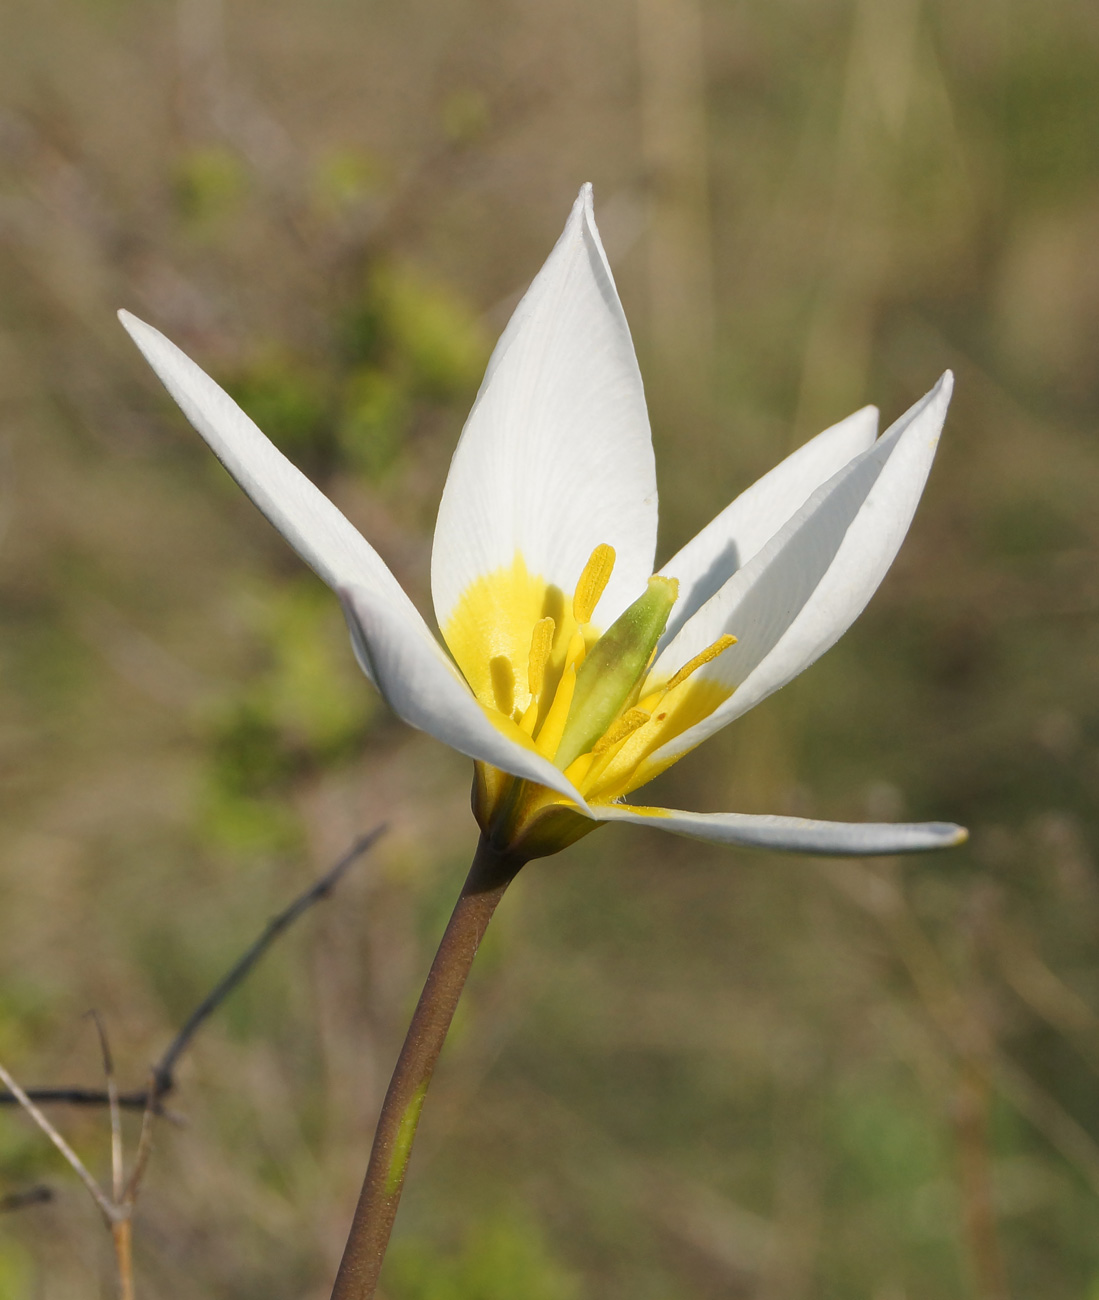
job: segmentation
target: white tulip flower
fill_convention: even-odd
[[[377,553],[335,506],[283,456],[227,394],[158,331],[122,311],[121,321],[185,414],[254,503],[343,602],[359,664],[397,715],[475,760],[474,809],[483,834],[496,851],[517,863],[556,851],[603,822],[630,822],[710,841],[808,853],[889,854],[958,845],[966,832],[951,824],[845,824],[778,816],[691,812],[629,804],[626,797],[808,667],[844,633],[880,584],[907,532],[933,459],[953,385],[950,373],[878,438],[876,409],[867,407],[815,437],[741,494],[653,576],[658,494],[646,404],[632,340],[594,219],[591,187],[583,187],[557,245],[512,316],[495,350],[450,466],[435,531],[430,582],[442,645]]]

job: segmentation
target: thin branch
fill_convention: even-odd
[[[1002,1094],[1050,1143],[1089,1183],[1094,1194],[1099,1195],[1099,1144],[1083,1126],[1051,1095],[1010,1059],[999,1053],[995,1059],[996,1074],[995,1081]]]
[[[1099,1018],[1086,1001],[1043,961],[1026,935],[1010,928],[1005,920],[998,918],[992,934],[993,950],[1005,981],[1032,1011],[1072,1043],[1094,1072],[1099,1072]]]
[[[0,1197],[0,1214],[14,1211],[34,1205],[52,1202],[54,1198],[54,1192],[48,1185],[38,1184],[19,1192],[9,1193]]]
[[[106,1078],[111,1130],[112,1184],[113,1201],[117,1204],[121,1201],[124,1179],[121,1119],[117,1083],[115,1078],[113,1059],[105,1026],[99,1013],[94,1009],[87,1013],[94,1023],[100,1044],[104,1074]]]
[[[0,1093],[0,1101],[17,1101],[68,1161],[100,1209],[111,1231],[117,1267],[120,1300],[134,1300],[132,1216],[138,1190],[150,1155],[154,1116],[164,1111],[159,1101],[174,1085],[174,1067],[199,1028],[243,980],[274,940],[314,903],[330,894],[344,873],[383,834],[383,826],[358,840],[325,875],[268,922],[262,933],[204,999],[197,1006],[150,1073],[148,1085],[144,1092],[119,1095],[108,1037],[103,1021],[96,1011],[88,1012],[97,1031],[107,1089],[36,1089],[38,1100],[77,1102],[83,1104],[109,1105],[111,1130],[112,1196],[108,1197],[67,1142],[5,1068],[0,1064],[0,1078],[8,1087],[7,1095]],[[141,1134],[133,1169],[127,1181],[125,1174],[120,1107],[136,1105],[143,1107]],[[9,1209],[53,1196],[49,1189],[41,1188],[17,1197],[0,1198],[0,1209]]]
[[[98,1107],[109,1105],[109,1095],[105,1089],[83,1087],[47,1086],[28,1089],[26,1095],[39,1104],[65,1104],[77,1106]],[[118,1105],[124,1110],[143,1109],[147,1099],[147,1090],[118,1092]],[[20,1104],[17,1097],[9,1091],[0,1091],[0,1105]]]
[[[115,1105],[122,1109],[145,1111],[150,1102],[155,1113],[162,1113],[161,1101],[175,1087],[174,1068],[197,1031],[244,979],[274,941],[307,910],[330,894],[350,867],[372,847],[388,828],[383,824],[359,838],[337,862],[308,889],[269,921],[260,935],[193,1011],[152,1070],[151,1088],[116,1093],[112,1104],[111,1090],[79,1087],[41,1087],[28,1090],[24,1095],[38,1103],[97,1107]],[[12,1091],[0,1091],[0,1105],[17,1103],[20,1098]]]
[[[84,1164],[66,1141],[5,1068],[0,1064],[0,1078],[22,1106],[65,1158],[80,1178],[99,1207],[109,1225],[113,1225],[117,1217],[117,1209],[102,1191]]]
[[[382,825],[358,839],[337,863],[309,889],[269,921],[259,937],[195,1009],[153,1069],[157,1100],[174,1087],[174,1066],[200,1026],[242,981],[278,936],[314,904],[329,895],[352,864],[370,848],[387,829]]]
[[[137,1150],[133,1168],[121,1198],[124,1204],[133,1205],[151,1153],[153,1129],[153,1121],[156,1115],[155,1078],[150,1074]]]

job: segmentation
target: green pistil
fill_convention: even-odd
[[[646,592],[625,611],[591,649],[578,671],[571,709],[554,762],[564,771],[579,755],[590,750],[622,710],[646,669],[678,595],[677,580],[655,576],[649,579]]]

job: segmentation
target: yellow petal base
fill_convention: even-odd
[[[590,807],[613,803],[658,775],[687,751],[654,758],[668,743],[706,717],[731,694],[732,688],[702,670],[736,641],[725,634],[669,678],[655,680],[647,670],[676,592],[645,592],[602,638],[590,620],[613,569],[614,549],[601,544],[583,570],[571,599],[559,588],[530,572],[522,558],[470,584],[443,629],[444,639],[487,715],[501,730],[525,748],[533,748],[561,767]],[[558,851],[600,824],[554,791],[477,762],[473,806],[479,825],[496,848],[534,858]],[[586,704],[597,725],[584,722],[576,697],[578,675],[585,680],[587,696],[613,699],[601,712]],[[660,604],[659,626],[639,616]],[[632,620],[644,631],[631,638]]]

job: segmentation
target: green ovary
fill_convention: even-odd
[[[564,770],[579,756],[591,750],[637,694],[657,643],[664,630],[678,593],[678,583],[673,579],[651,577],[644,594],[632,604],[594,645],[579,668],[567,721],[554,758],[556,764]]]

